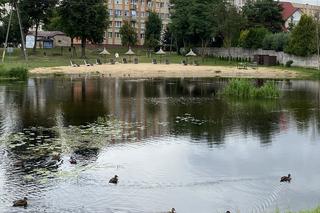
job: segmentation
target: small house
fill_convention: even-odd
[[[40,31],[38,32],[37,41],[37,48],[50,49],[50,48],[61,47],[70,47],[71,45],[71,38],[65,35],[65,33],[58,31]],[[35,39],[35,33],[34,31],[30,31],[26,39],[27,42],[26,43],[27,48],[33,48]]]

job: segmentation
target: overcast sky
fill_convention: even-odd
[[[306,4],[307,2],[309,4],[320,5],[320,0],[282,0],[284,1],[288,1],[293,2]]]

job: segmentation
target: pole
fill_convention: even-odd
[[[315,14],[316,24],[316,33],[317,49],[317,56],[318,65],[317,67],[319,71],[320,69],[320,56],[319,58],[320,53],[319,44],[320,46],[319,41],[319,17],[320,13],[319,15],[318,4],[318,0],[317,0],[317,4],[316,6],[317,10]]]
[[[25,60],[28,61],[28,58],[26,48],[24,39],[24,35],[22,27],[20,14],[19,7],[16,1],[14,2],[17,14],[17,16],[19,24],[21,38],[21,42],[24,56]]]
[[[13,8],[12,10],[12,5],[9,7],[11,7],[10,9],[10,13],[8,25],[6,35],[5,43],[2,57],[2,63],[4,63],[5,57],[6,52],[8,44],[8,40],[11,24],[12,18]]]

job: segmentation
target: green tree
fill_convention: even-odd
[[[21,35],[17,16],[16,9],[14,6],[12,9],[12,19],[10,29],[10,33],[8,38],[8,42],[12,43],[17,44],[21,43]],[[26,10],[19,4],[21,22],[22,28],[22,30],[25,36],[28,33],[29,29],[32,25],[32,21],[29,16]],[[10,15],[9,11],[4,10],[3,8],[1,11],[1,17],[2,27],[5,33],[4,33],[5,35],[8,27]],[[5,3],[12,2],[9,0],[3,0],[1,5],[4,5]]]
[[[148,51],[149,51],[152,49],[154,49],[159,46],[161,37],[162,25],[162,21],[158,14],[154,12],[149,12],[149,14],[146,24],[145,39],[144,46],[147,47]]]
[[[104,33],[108,26],[109,22],[109,16],[107,11],[107,7],[104,0],[62,0],[58,11],[61,19],[62,26],[66,34],[72,38],[79,37],[81,40],[81,57],[85,57],[85,52],[87,41],[98,43],[102,42],[104,37]]]
[[[34,52],[36,49],[36,40],[38,36],[38,30],[40,23],[42,23],[46,22],[50,15],[50,14],[55,7],[58,2],[58,0],[20,0],[19,6],[20,10],[28,16],[32,25],[35,26],[35,41],[33,49]]]
[[[282,51],[287,47],[289,39],[289,33],[282,32],[280,33],[270,34],[266,35],[263,41],[262,45],[263,49],[269,50]]]
[[[190,25],[189,30],[194,35],[191,37],[195,38],[201,42],[200,44],[202,48],[202,50],[201,54],[204,58],[204,48],[206,48],[207,47],[209,43],[218,31],[217,14],[216,9],[218,8],[215,3],[219,1],[209,0],[194,0],[192,6],[191,4],[191,8],[189,18]],[[193,44],[198,45],[198,42],[193,42]]]
[[[166,48],[170,47],[169,48],[171,53],[174,42],[175,44],[175,39],[174,39],[172,30],[167,26],[163,33],[162,39],[161,40],[161,44]]]
[[[282,11],[283,9],[280,4],[279,1],[269,0],[250,0],[244,5],[243,9],[242,7],[244,17],[247,19],[249,28],[250,27],[264,27],[266,28],[273,33],[282,31],[282,30],[284,24],[284,20],[282,18]]]
[[[223,44],[225,48],[228,48],[229,52],[229,56],[231,56],[230,50],[230,46],[237,45],[239,38],[241,29],[242,29],[245,23],[245,21],[242,16],[238,11],[236,7],[228,2],[222,1],[221,3],[217,5],[217,10],[218,27],[219,34],[223,37]]]
[[[132,27],[128,21],[124,21],[122,27],[121,27],[119,32],[121,36],[121,41],[122,45],[127,47],[136,45],[137,41],[137,34],[134,27]]]
[[[302,16],[298,24],[294,28],[291,33],[288,46],[285,51],[288,53],[293,54],[299,56],[308,56],[314,54],[316,51],[316,24],[312,17],[310,17],[306,15],[302,15]]]
[[[240,36],[240,38],[239,45],[244,48],[255,49],[262,48],[263,46],[263,41],[266,35],[268,35],[270,32],[265,28],[262,27],[258,28],[252,28],[248,30],[243,31]]]

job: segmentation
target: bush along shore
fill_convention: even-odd
[[[1,66],[0,67],[0,79],[18,80],[26,80],[28,77],[28,70],[27,68],[19,67],[9,68],[5,68]]]
[[[256,87],[250,80],[246,79],[231,79],[223,90],[222,94],[226,96],[242,98],[279,98],[280,96],[280,91],[278,87],[276,85],[274,81],[268,81],[260,87]]]

